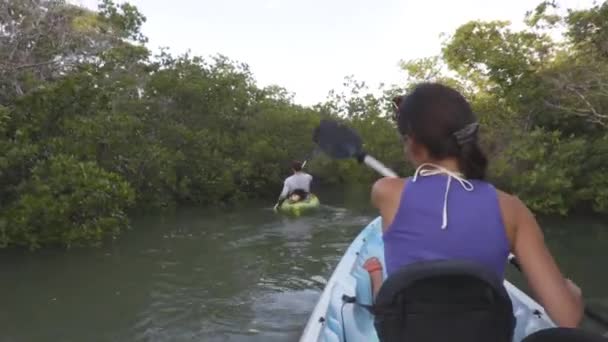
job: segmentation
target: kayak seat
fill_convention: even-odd
[[[608,338],[603,337],[600,335],[579,329],[558,327],[560,328],[553,328],[540,330],[528,336],[521,341],[523,342],[608,342]]]
[[[407,265],[386,279],[380,289],[374,307],[374,323],[379,340],[385,342],[419,341],[430,342],[488,342],[511,342],[516,322],[513,312],[512,302],[501,280],[485,268],[473,262],[454,260],[441,260],[437,261],[425,261]]]

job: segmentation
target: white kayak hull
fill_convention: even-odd
[[[381,229],[381,219],[377,218],[368,225],[355,239],[349,247],[335,269],[319,299],[310,317],[299,342],[317,342],[344,341],[342,334],[346,333],[347,341],[379,341],[373,325],[373,316],[366,310],[355,305],[342,305],[342,295],[356,296],[358,302],[365,304],[372,304],[371,289],[368,273],[361,266],[369,257],[376,256],[384,265],[383,243]],[[514,341],[520,341],[525,337],[539,330],[554,327],[553,323],[539,304],[505,279],[504,285],[512,301],[514,312],[517,322],[514,334]]]

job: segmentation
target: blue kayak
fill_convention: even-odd
[[[371,286],[368,273],[361,267],[368,258],[375,256],[384,264],[384,259],[381,218],[377,218],[373,221],[356,237],[343,256],[329,280],[316,305],[300,338],[300,342],[333,341],[379,341],[374,326],[373,317],[370,312],[354,305],[343,306],[342,295],[355,296],[361,304],[372,304]],[[511,299],[516,323],[513,341],[520,341],[527,336],[539,330],[556,327],[540,305],[512,284],[505,280],[504,285]]]

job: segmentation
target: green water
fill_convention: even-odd
[[[368,193],[360,191],[339,192],[322,194],[323,209],[314,215],[295,219],[279,216],[270,211],[271,203],[250,204],[236,210],[187,209],[174,214],[134,220],[134,229],[112,244],[99,249],[88,250],[27,252],[0,251],[0,341],[280,341],[296,341],[331,271],[352,239],[375,215],[367,203]],[[565,272],[581,285],[588,301],[595,307],[608,307],[608,226],[598,221],[570,220],[543,221],[547,240]]]

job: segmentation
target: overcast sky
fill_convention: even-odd
[[[399,60],[435,55],[440,51],[441,33],[451,33],[460,25],[472,20],[508,20],[520,25],[526,11],[534,8],[539,1],[531,0],[270,0],[131,0],[148,19],[142,30],[150,40],[149,48],[168,47],[174,54],[189,51],[196,55],[206,56],[220,53],[249,65],[260,85],[278,84],[295,93],[296,103],[311,104],[324,100],[330,89],[340,88],[345,76],[352,75],[374,86],[381,82],[389,84],[402,82],[405,76],[397,67]],[[558,0],[563,7],[582,9],[592,6],[592,0]],[[98,0],[71,0],[77,3],[93,8],[97,7]]]

